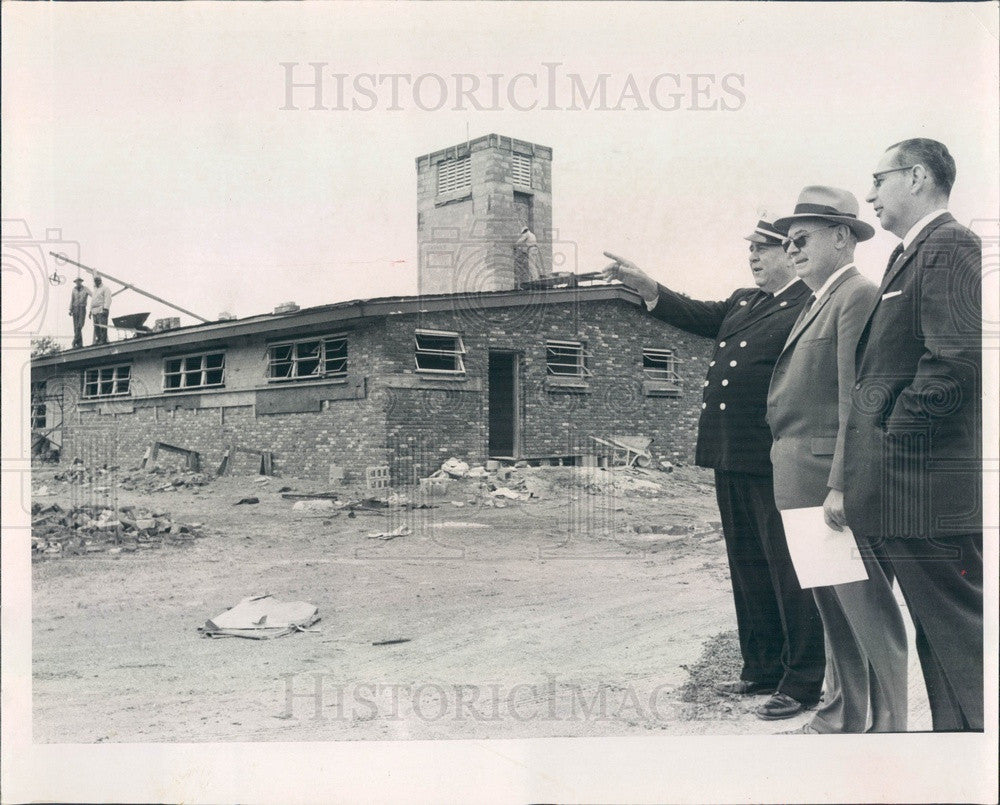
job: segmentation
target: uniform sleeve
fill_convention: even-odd
[[[950,228],[933,233],[918,254],[920,275],[918,321],[914,322],[923,338],[924,348],[912,380],[899,394],[886,424],[888,433],[908,430],[915,423],[927,423],[952,414],[977,402],[981,381],[981,288],[982,254],[980,240],[969,230]]]
[[[695,300],[671,290],[662,285],[658,285],[659,294],[654,306],[650,310],[651,315],[687,332],[711,338],[717,335],[726,316],[734,304],[738,291],[726,301],[710,302]]]
[[[846,436],[847,422],[852,403],[852,393],[855,380],[855,354],[858,341],[866,323],[868,314],[879,292],[877,287],[865,279],[853,287],[850,294],[845,295],[842,308],[838,312],[836,334],[837,342],[836,347],[838,379],[838,429],[832,465],[827,484],[829,488],[842,491],[844,486],[844,444]]]

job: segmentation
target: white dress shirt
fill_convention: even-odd
[[[902,242],[904,249],[908,248],[917,236],[928,224],[941,215],[945,214],[948,210],[944,208],[940,208],[930,213],[922,218],[913,225],[903,238]]]
[[[849,269],[855,266],[851,263],[842,267],[831,274],[819,289],[814,292],[815,301],[812,303],[815,304],[820,300],[829,288],[836,280],[839,277]]]

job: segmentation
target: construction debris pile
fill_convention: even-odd
[[[171,472],[161,467],[155,467],[149,470],[138,471],[122,477],[119,482],[120,487],[127,490],[145,492],[157,492],[178,491],[182,489],[194,489],[208,485],[214,478],[210,475],[205,473],[188,471],[178,472]]]
[[[123,505],[117,511],[98,505],[80,505],[67,510],[56,504],[44,506],[36,502],[32,507],[32,558],[51,558],[98,553],[117,554],[172,545],[179,546],[192,543],[196,539],[206,536],[201,523],[187,524],[173,521],[169,513],[160,509],[149,509]]]
[[[609,469],[594,467],[529,466],[527,462],[520,461],[511,466],[503,466],[491,460],[484,466],[471,467],[458,459],[452,458],[442,464],[440,469],[421,481],[422,490],[434,496],[446,497],[469,480],[475,481],[478,500],[483,505],[503,508],[511,501],[523,501],[543,499],[566,494],[566,488],[578,488],[591,495],[614,493],[656,497],[663,492],[664,475],[674,468],[657,470],[634,467],[620,467]]]
[[[103,481],[110,482],[109,476],[118,468],[99,468],[93,469],[80,463],[75,463],[65,470],[55,473],[51,480],[65,483],[93,485]]]
[[[52,477],[53,481],[85,486],[92,486],[96,492],[107,491],[114,485],[122,489],[146,493],[190,490],[205,486],[212,482],[213,476],[205,473],[189,471],[174,471],[161,467],[155,467],[145,470],[136,468],[122,475],[117,467],[101,467],[92,469],[76,463],[65,470],[55,473]]]

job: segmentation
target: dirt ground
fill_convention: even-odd
[[[800,726],[809,716],[773,723],[757,720],[751,710],[763,699],[692,695],[691,679],[730,678],[739,668],[729,579],[710,474],[694,468],[598,471],[555,467],[522,470],[506,486],[536,495],[521,501],[484,494],[478,480],[457,480],[427,508],[298,510],[277,491],[318,492],[329,486],[288,478],[221,478],[205,486],[168,492],[143,492],[114,487],[118,505],[166,509],[174,522],[203,524],[198,540],[128,552],[98,550],[78,556],[41,557],[33,566],[33,740],[39,742],[295,741],[772,733]],[[196,628],[247,596],[265,594],[317,604],[321,619],[310,631],[267,641],[204,638]],[[56,470],[35,470],[36,503],[68,506],[88,490],[54,479]],[[912,728],[925,728],[919,671],[912,668]],[[342,501],[363,497],[364,489],[336,487]],[[398,529],[406,535],[388,540],[371,537]],[[259,498],[258,504],[232,505],[246,495]]]

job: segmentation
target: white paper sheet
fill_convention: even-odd
[[[781,512],[789,551],[801,588],[807,588],[839,584],[863,580],[867,580],[868,576],[853,533],[845,526],[842,531],[834,531],[825,523],[822,506],[786,510]]]

